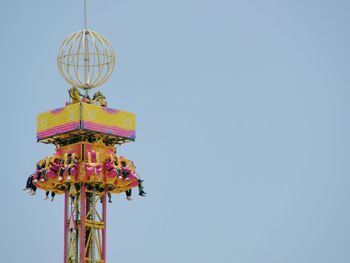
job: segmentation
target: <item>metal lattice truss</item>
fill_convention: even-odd
[[[101,194],[96,191],[95,186],[87,185],[83,184],[79,185],[72,184],[65,192],[65,242],[64,247],[65,263],[101,263],[105,262],[106,248],[106,193],[104,192]]]

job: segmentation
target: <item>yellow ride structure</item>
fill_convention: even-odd
[[[68,36],[63,42],[58,53],[57,64],[62,77],[72,86],[69,90],[70,101],[63,107],[40,113],[37,122],[37,142],[55,145],[55,152],[37,163],[37,172],[32,176],[34,186],[42,190],[64,195],[65,208],[64,213],[64,263],[106,263],[106,196],[112,193],[117,194],[130,191],[131,188],[139,186],[143,182],[137,175],[132,161],[124,157],[117,155],[116,147],[125,143],[135,141],[136,114],[107,107],[107,102],[101,92],[96,92],[92,99],[88,92],[106,82],[114,68],[116,59],[111,43],[100,33],[85,29]]]

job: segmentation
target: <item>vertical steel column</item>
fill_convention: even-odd
[[[86,231],[85,227],[86,213],[86,185],[83,183],[81,187],[81,193],[80,191],[81,199],[81,216],[80,235],[80,263],[85,263],[85,241]]]
[[[75,253],[76,259],[75,257],[76,263],[79,263],[80,261],[80,253],[79,255],[80,248],[79,237],[80,233],[78,229],[80,228],[78,227],[80,226],[76,225],[75,242]],[[78,224],[79,220],[79,218],[81,211],[80,207],[81,207],[79,203],[79,193],[77,193],[75,197],[76,206],[75,217],[75,223]]]
[[[96,190],[94,186],[93,189],[93,190],[91,194],[90,193],[89,204],[90,210],[88,211],[91,211],[89,220],[90,219],[92,224],[90,227],[90,231],[91,239],[89,245],[88,243],[90,254],[90,262],[92,263],[96,263],[96,231],[97,231],[95,227],[96,219],[96,196],[95,192]]]
[[[68,241],[67,242],[68,235],[67,237],[68,231],[67,227],[68,209],[69,205],[68,204],[68,194],[67,190],[65,190],[64,195],[64,263],[67,263],[67,253]]]
[[[104,224],[104,227],[102,231],[102,258],[104,263],[106,263],[106,218],[106,200],[106,190],[103,195],[102,210],[102,220]]]

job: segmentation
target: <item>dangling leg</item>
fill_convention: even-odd
[[[122,171],[122,177],[123,177],[125,181],[129,180],[128,176],[128,172],[124,171]]]
[[[44,199],[44,200],[48,200],[49,199],[48,195],[49,196],[50,191],[46,191],[46,193]]]
[[[112,196],[111,198],[111,193],[109,192],[107,192],[108,198],[108,202],[111,203],[112,203],[112,198],[111,200]]]
[[[139,185],[138,183],[139,195],[144,197],[147,193],[145,191],[144,193],[143,180],[139,179],[138,178]]]
[[[40,180],[42,172],[40,171],[38,171],[37,174],[36,181]]]
[[[36,193],[36,191],[37,187],[33,184],[31,184],[31,190],[30,195],[35,195]]]
[[[121,179],[123,178],[121,169],[119,168],[118,167],[116,171],[117,171],[118,178]]]
[[[40,181],[43,182],[45,181],[46,177],[46,170],[43,170],[41,173],[42,176],[41,177]]]
[[[65,170],[64,167],[61,167],[59,173],[60,171],[59,177],[60,182],[63,178],[63,175]]]
[[[96,185],[96,189],[100,194],[101,192],[101,196],[99,198],[101,205],[103,203],[104,193],[105,189],[99,185]]]
[[[126,195],[126,199],[129,201],[132,201],[133,200],[132,195],[132,189],[127,190],[125,191]]]
[[[26,191],[30,190],[31,177],[33,176],[29,176],[26,182],[26,184],[25,188],[21,189],[24,191]]]
[[[68,168],[68,172],[67,181],[69,181],[71,177],[71,175],[72,167],[70,167]]]
[[[52,192],[51,190],[51,201],[54,201],[55,193],[56,192]]]
[[[129,173],[125,173],[125,179],[123,180],[127,181],[130,180],[129,175]]]

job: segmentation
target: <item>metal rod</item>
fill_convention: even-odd
[[[95,193],[96,193],[95,187],[93,187],[93,191],[90,198],[90,203],[92,211],[91,216],[91,220],[93,223],[92,228],[91,226],[90,230],[92,234],[91,241],[91,248],[90,246],[91,254],[91,263],[96,263],[95,253],[96,247],[96,237],[95,239],[96,230],[94,225],[96,222],[96,218],[95,213],[96,215],[96,210],[95,201],[96,197]]]
[[[102,258],[104,263],[106,263],[106,218],[106,194],[107,196],[106,190],[103,195],[102,208],[102,219],[104,223],[104,226],[102,232]]]
[[[67,248],[68,244],[67,237],[68,232],[67,227],[68,209],[68,195],[67,190],[65,190],[64,195],[64,263],[68,262],[67,261]]]
[[[86,213],[86,185],[84,184],[82,184],[81,191],[81,218],[80,237],[80,263],[85,263],[85,239],[86,231],[85,227]]]
[[[86,4],[86,0],[84,0],[84,29],[87,29],[87,11]]]
[[[76,263],[78,263],[80,259],[79,256],[79,248],[80,250],[79,244],[80,246],[79,239],[79,233],[78,229],[76,229],[75,238],[75,257]],[[78,196],[79,198],[79,194],[76,194],[74,201],[76,205],[75,218],[75,223],[76,225],[79,220],[79,216],[80,210],[79,201]],[[74,226],[77,227],[77,225]]]

